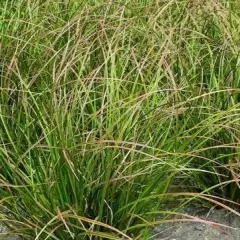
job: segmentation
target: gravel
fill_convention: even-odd
[[[8,231],[7,227],[0,223],[0,240],[21,240],[21,238],[17,236],[13,235],[6,235],[6,234]]]
[[[4,226],[0,224],[0,240],[21,240],[18,236],[10,235],[12,236],[8,235],[10,236],[5,236],[7,235],[3,233],[5,233],[9,230]]]
[[[158,240],[240,240],[240,219],[238,216],[230,214],[225,210],[222,209],[220,210],[213,209],[209,210],[193,207],[188,207],[183,213],[200,218],[206,220],[211,221],[229,226],[232,228],[224,227],[220,227],[207,224],[200,222],[174,222],[163,224],[157,227],[156,228],[151,239]]]

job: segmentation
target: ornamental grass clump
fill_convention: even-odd
[[[207,2],[199,1],[121,1],[117,2],[91,1],[24,1],[5,1],[0,2],[1,15],[0,20],[0,182],[1,209],[0,220],[15,234],[27,239],[149,239],[151,226],[167,221],[167,216],[156,222],[156,216],[163,213],[169,217],[177,213],[169,210],[169,206],[185,204],[194,199],[205,201],[224,207],[230,203],[226,199],[237,202],[239,191],[237,163],[239,156],[239,87],[240,79],[238,50],[239,16],[236,3],[225,0],[220,3],[213,0]],[[235,205],[227,209],[236,213]],[[178,193],[173,191],[173,181]]]

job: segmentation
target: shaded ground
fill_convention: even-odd
[[[211,209],[213,210],[208,210],[201,208],[191,207],[187,207],[184,213],[204,219],[210,221],[212,221],[226,225],[231,227],[231,228],[209,225],[204,223],[194,222],[179,222],[162,224],[162,225],[156,228],[153,234],[152,239],[157,240],[240,240],[240,218],[235,215],[230,214],[224,210],[219,210]]]

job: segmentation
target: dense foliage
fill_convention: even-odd
[[[149,227],[165,221],[171,214],[169,205],[178,203],[182,206],[192,200],[201,200],[237,209],[240,194],[239,185],[240,98],[239,38],[240,24],[238,1],[171,0],[167,1],[144,0],[132,1],[95,1],[17,0],[2,0],[0,4],[0,191],[2,210],[0,221],[8,224],[12,234],[17,234],[27,239],[149,239]],[[156,221],[156,216],[165,213],[166,217]]]

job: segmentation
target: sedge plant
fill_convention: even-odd
[[[11,233],[30,239],[150,239],[150,226],[166,221],[155,222],[156,216],[165,212],[170,213],[167,208],[173,202],[178,202],[181,196],[186,200],[199,198],[216,204],[216,200],[210,200],[215,191],[222,191],[223,183],[210,192],[211,187],[225,181],[227,174],[231,179],[231,194],[233,202],[239,191],[236,168],[233,173],[233,160],[238,158],[239,126],[239,61],[237,44],[239,27],[239,16],[232,1],[187,1],[109,1],[56,1],[52,0],[16,1],[5,0],[0,2],[0,93],[0,199],[1,209],[0,220],[11,229]],[[171,185],[174,179],[179,188],[187,182],[208,196],[185,192],[181,194],[172,193]]]

